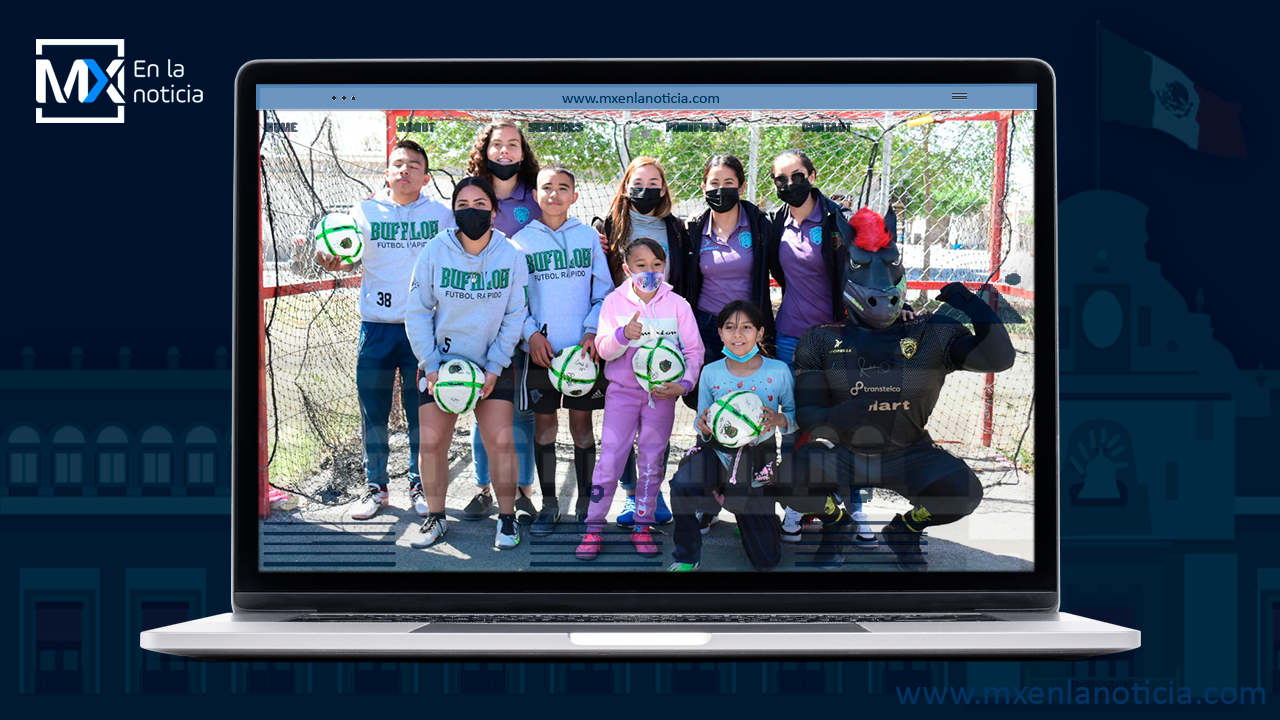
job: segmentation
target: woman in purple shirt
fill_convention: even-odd
[[[704,164],[702,188],[709,209],[689,223],[689,243],[696,256],[688,263],[681,279],[686,299],[693,308],[706,350],[705,364],[721,358],[723,346],[717,327],[717,316],[726,305],[737,300],[748,300],[762,310],[764,335],[760,346],[771,356],[774,339],[774,322],[770,294],[768,258],[772,241],[772,223],[768,216],[755,205],[740,196],[747,177],[741,161],[733,155],[715,155]],[[698,395],[695,391],[685,396],[686,404],[695,408]]]
[[[778,155],[771,168],[777,195],[784,204],[773,214],[773,232],[778,241],[769,247],[769,269],[783,291],[783,299],[776,318],[777,358],[792,367],[796,343],[809,328],[816,325],[844,321],[845,311],[841,297],[842,269],[846,261],[847,247],[853,240],[852,231],[840,205],[825,197],[815,186],[817,172],[812,162],[802,150],[790,149]]]
[[[815,186],[817,172],[810,158],[800,149],[788,149],[778,155],[771,166],[777,197],[784,203],[773,215],[773,236],[778,240],[768,246],[770,271],[784,293],[776,320],[776,357],[794,369],[794,353],[798,341],[810,328],[818,325],[845,321],[846,311],[842,296],[843,270],[847,262],[847,249],[853,239],[853,232],[841,206],[823,195]],[[863,547],[876,547],[878,539],[867,524],[860,497],[854,497],[846,503],[856,523],[855,543]],[[801,514],[787,507],[780,539],[796,543],[801,537]],[[782,454],[789,454],[794,446],[795,435],[783,435]]]
[[[469,156],[466,174],[483,178],[492,185],[498,200],[497,213],[493,222],[495,228],[510,238],[532,221],[541,218],[542,214],[535,197],[536,180],[540,166],[521,129],[511,121],[493,121],[481,127]],[[521,524],[530,524],[537,512],[531,498],[533,491],[533,453],[534,413],[517,409],[514,414],[515,443],[519,460],[519,493],[516,500],[516,517]],[[473,431],[472,446],[478,493],[464,509],[463,519],[479,520],[487,516],[494,504],[490,491],[489,462],[477,425]],[[517,349],[516,364],[525,363],[523,352]]]

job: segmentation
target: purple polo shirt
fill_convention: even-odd
[[[697,310],[716,315],[731,301],[750,299],[752,284],[753,249],[755,241],[750,230],[746,213],[739,209],[737,224],[725,241],[716,237],[710,213],[700,240],[699,263],[702,279],[701,291],[697,303]]]
[[[786,287],[776,320],[778,334],[800,337],[813,326],[832,322],[831,285],[822,254],[822,215],[820,207],[816,202],[812,213],[798,224],[788,211],[779,248],[780,261],[786,278]]]
[[[511,195],[506,198],[499,199],[499,210],[493,226],[509,238],[522,229],[531,221],[542,217],[542,211],[536,201],[535,194],[527,190],[519,181],[514,187]]]

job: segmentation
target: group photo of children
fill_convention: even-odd
[[[1007,267],[998,284],[984,267],[965,276],[921,275],[911,243],[913,198],[885,183],[843,184],[827,195],[824,154],[793,145],[761,157],[758,149],[708,148],[693,166],[672,167],[636,141],[610,188],[595,167],[574,167],[591,138],[574,139],[574,152],[558,153],[525,122],[497,116],[478,124],[449,160],[434,149],[446,121],[388,119],[385,166],[345,202],[316,199],[315,217],[287,251],[266,251],[267,340],[283,323],[282,296],[305,294],[331,314],[341,297],[358,309],[358,331],[335,356],[355,382],[332,383],[295,372],[294,385],[314,383],[355,398],[359,463],[320,459],[311,477],[329,477],[329,485],[263,528],[286,561],[263,558],[266,568],[342,567],[411,569],[816,570],[1031,569],[1029,518],[992,521],[991,544],[940,554],[929,542],[980,510],[989,486],[997,503],[1020,501],[1023,516],[1033,471],[1018,438],[1027,425],[1003,428],[1013,439],[990,462],[969,460],[930,417],[954,414],[956,425],[981,425],[981,411],[943,397],[950,376],[1030,375],[1030,313],[1011,310],[999,283],[1027,283]],[[287,534],[298,526],[321,526],[353,539],[351,549],[303,547]],[[304,318],[313,359],[341,331]],[[307,158],[304,139],[290,138],[292,158],[305,173]],[[284,392],[272,395],[275,428],[280,426]],[[335,491],[338,474],[360,490]],[[680,132],[681,159],[696,157]],[[264,203],[282,203],[282,194],[265,189]],[[963,236],[957,219],[943,243]],[[968,248],[934,243],[958,256]],[[586,192],[604,199],[584,209]],[[273,452],[286,453],[278,429]]]

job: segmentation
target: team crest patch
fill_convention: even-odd
[[[723,429],[724,434],[731,439],[735,438],[738,433],[737,427],[732,425],[726,425]]]
[[[750,248],[753,242],[751,233],[748,231],[744,231],[739,234],[739,243],[744,248]]]
[[[459,363],[455,363],[451,364],[449,370],[452,373],[457,373],[462,371],[462,367]]]
[[[530,212],[528,208],[521,206],[514,209],[514,216],[517,221],[522,224],[527,223],[530,216]]]
[[[908,359],[912,358],[917,351],[918,347],[918,343],[915,339],[905,338],[900,341],[900,345],[903,356]]]
[[[659,363],[659,367],[664,373],[670,370],[672,366],[671,360],[661,360]]]
[[[813,244],[818,245],[822,244],[822,227],[815,227],[810,229],[810,239]]]
[[[540,390],[531,390],[529,393],[531,400],[535,403],[539,402],[542,399],[543,395]]]

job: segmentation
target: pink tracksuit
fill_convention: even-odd
[[[587,525],[587,532],[598,533],[604,529],[607,515],[633,443],[637,444],[637,472],[635,524],[652,525],[656,499],[666,470],[661,466],[663,451],[669,441],[674,421],[676,398],[653,400],[634,375],[632,360],[637,348],[653,338],[661,336],[677,342],[685,359],[686,371],[680,382],[689,393],[695,386],[704,358],[704,348],[694,315],[686,300],[673,292],[671,284],[663,283],[654,297],[647,304],[637,296],[632,282],[628,281],[604,298],[600,311],[596,346],[600,357],[606,361],[604,373],[609,382],[606,393],[600,454],[594,471]],[[637,311],[644,332],[640,340],[629,342],[624,333],[625,327]]]

